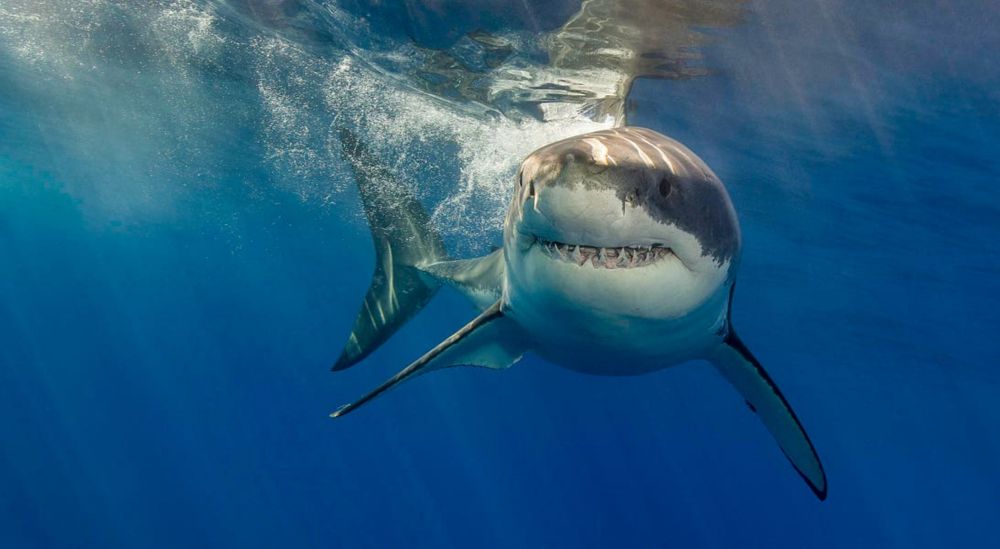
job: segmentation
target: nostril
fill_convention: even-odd
[[[528,198],[534,198],[535,196],[535,188],[534,183],[533,181],[529,181],[528,188]]]
[[[659,192],[663,198],[668,197],[671,193],[673,188],[673,184],[669,178],[665,176],[661,180],[658,187]]]

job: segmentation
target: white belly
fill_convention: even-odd
[[[518,274],[507,279],[505,291],[506,314],[517,322],[533,340],[532,350],[552,362],[573,370],[601,375],[631,375],[649,372],[703,356],[720,342],[728,308],[728,284],[717,285],[709,292],[699,283],[674,270],[679,266],[669,264],[638,269],[634,273],[600,270],[568,264],[544,262],[536,269],[520,269]]]

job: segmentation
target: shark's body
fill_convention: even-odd
[[[464,365],[507,368],[530,351],[566,368],[591,374],[630,375],[647,373],[694,359],[707,359],[735,386],[778,441],[783,451],[820,499],[826,496],[826,478],[814,447],[776,385],[736,335],[730,321],[731,300],[740,253],[740,233],[734,209],[722,183],[697,156],[681,144],[649,129],[625,127],[578,136],[542,147],[522,162],[504,227],[503,247],[485,258],[448,261],[441,241],[428,227],[426,215],[415,200],[383,170],[349,132],[341,132],[346,156],[354,169],[375,240],[378,259],[375,276],[349,340],[334,370],[345,368],[362,360],[426,303],[443,282],[463,291],[482,311],[477,318],[363,398],[336,411],[334,418],[345,414],[411,376],[447,366]],[[378,195],[372,189],[374,180],[382,180]]]

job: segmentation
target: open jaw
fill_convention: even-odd
[[[661,244],[654,244],[646,246],[634,246],[600,247],[565,243],[537,238],[536,243],[544,254],[554,259],[575,263],[580,266],[588,264],[595,268],[620,269],[636,268],[650,265],[664,259],[673,254],[671,249]]]

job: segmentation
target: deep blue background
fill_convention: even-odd
[[[675,136],[702,156],[728,185],[741,217],[746,249],[735,304],[735,324],[792,402],[823,457],[831,486],[828,502],[817,502],[740,399],[709,367],[693,364],[638,378],[593,378],[561,370],[532,357],[506,372],[455,369],[423,377],[337,423],[326,414],[392,373],[457,328],[474,313],[458,296],[445,292],[369,362],[337,375],[329,373],[370,277],[373,253],[350,191],[331,203],[298,199],[266,161],[255,124],[260,114],[236,67],[205,83],[201,132],[172,134],[170,115],[146,111],[146,105],[171,99],[161,85],[131,89],[130,78],[67,83],[71,98],[0,50],[0,546],[647,547],[983,547],[996,545],[995,523],[1000,514],[1000,348],[996,339],[1000,301],[1000,111],[998,107],[1000,16],[990,2],[849,3],[751,2],[744,25],[720,31],[705,51],[712,76],[683,82],[641,81],[633,92],[631,121]],[[84,145],[66,136],[91,135]],[[162,134],[143,140],[149,126]]]

